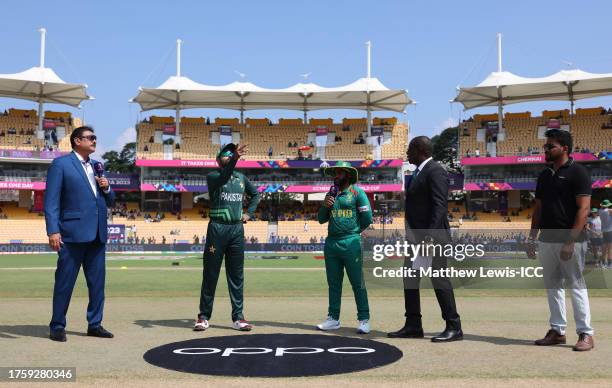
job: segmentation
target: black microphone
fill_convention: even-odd
[[[330,196],[333,198],[336,198],[339,193],[339,187],[335,184],[331,186],[329,191],[328,194]]]
[[[96,162],[93,167],[96,175],[98,178],[104,177],[104,165],[100,162]]]

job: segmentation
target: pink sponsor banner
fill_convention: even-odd
[[[310,193],[325,192],[329,191],[330,187],[329,185],[293,185],[286,188],[284,192],[291,193]],[[393,192],[402,191],[402,184],[370,184],[372,185],[364,184],[358,184],[358,187],[362,188],[366,192]]]
[[[368,193],[373,192],[395,192],[402,191],[402,185],[400,184],[375,184],[367,185],[363,184],[365,185],[357,185],[360,187],[366,192]]]
[[[0,190],[4,189],[5,190],[29,190],[44,191],[46,187],[46,182],[14,182],[0,181]]]
[[[216,160],[155,160],[139,159],[135,162],[137,166],[150,167],[179,167],[202,168],[214,168],[218,167]],[[244,161],[242,160],[237,162],[237,167],[242,168],[261,168],[261,165],[256,161]]]
[[[163,134],[168,135],[175,135],[176,133],[176,126],[173,124],[165,124],[163,128]]]
[[[479,185],[475,183],[465,183],[464,189],[468,191],[481,191],[485,190],[498,191],[504,191],[513,190],[513,188],[510,184],[502,182],[503,183],[488,183],[485,185]]]
[[[140,191],[157,191],[157,189],[154,185],[150,184],[141,184],[140,187]]]
[[[52,129],[56,128],[56,124],[54,120],[46,119],[44,119],[43,122],[43,129]]]
[[[561,125],[560,120],[556,119],[549,119],[547,124],[547,128],[550,129],[560,129],[561,127]]]
[[[507,164],[541,164],[545,163],[545,158],[543,153],[538,155],[518,156],[488,157],[465,157],[461,159],[462,165],[484,165]],[[596,156],[590,153],[574,153],[570,156],[577,161],[596,161],[598,160]]]
[[[314,161],[310,160],[301,161],[289,160],[270,161],[240,160],[237,164],[237,168],[319,168],[323,162],[319,160]],[[218,167],[216,160],[160,160],[136,159],[136,166],[149,167],[176,167],[199,168],[214,168]],[[393,159],[391,160],[384,160],[376,161],[372,160],[358,161],[351,161],[352,165],[359,168],[401,167],[403,163],[403,159]],[[327,163],[331,165],[335,164],[335,160]]]
[[[608,179],[600,179],[602,180],[597,180],[592,184],[592,188],[597,189],[608,189],[612,188],[612,180]]]

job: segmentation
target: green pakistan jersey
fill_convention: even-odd
[[[252,218],[260,200],[260,195],[255,186],[241,173],[233,171],[238,160],[231,158],[230,162],[225,166],[216,171],[212,172],[207,175],[207,183],[211,206],[210,215],[210,220],[222,223],[237,223],[241,220],[243,207],[243,200],[245,193],[249,198],[249,202],[247,210],[247,214]]]
[[[338,238],[347,237],[353,235],[358,235],[372,223],[372,212],[370,204],[366,194],[362,189],[351,184],[348,188],[339,193],[335,200],[334,205],[330,208],[323,206],[319,209],[318,220],[321,224],[328,222],[328,237],[333,238]]]

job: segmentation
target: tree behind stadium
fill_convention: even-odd
[[[102,156],[105,165],[105,169],[110,172],[125,173],[132,173],[136,172],[135,160],[136,154],[136,142],[131,142],[125,144],[121,152],[113,151],[105,152]]]
[[[461,172],[461,168],[458,163],[457,151],[458,149],[458,135],[459,127],[449,127],[444,130],[438,135],[432,136],[433,150],[433,158],[444,166],[448,171],[455,172]]]

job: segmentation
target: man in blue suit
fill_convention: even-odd
[[[110,338],[114,336],[101,326],[103,315],[105,275],[105,250],[107,238],[107,209],[114,201],[115,195],[103,173],[94,173],[94,167],[97,162],[88,157],[96,150],[96,137],[92,128],[84,126],[74,129],[70,137],[73,152],[55,159],[48,169],[44,204],[46,227],[50,247],[58,253],[53,299],[53,311],[50,326],[50,338],[55,341],[66,342],[66,315],[77,276],[82,264],[89,292],[89,303],[87,308],[88,336]]]

